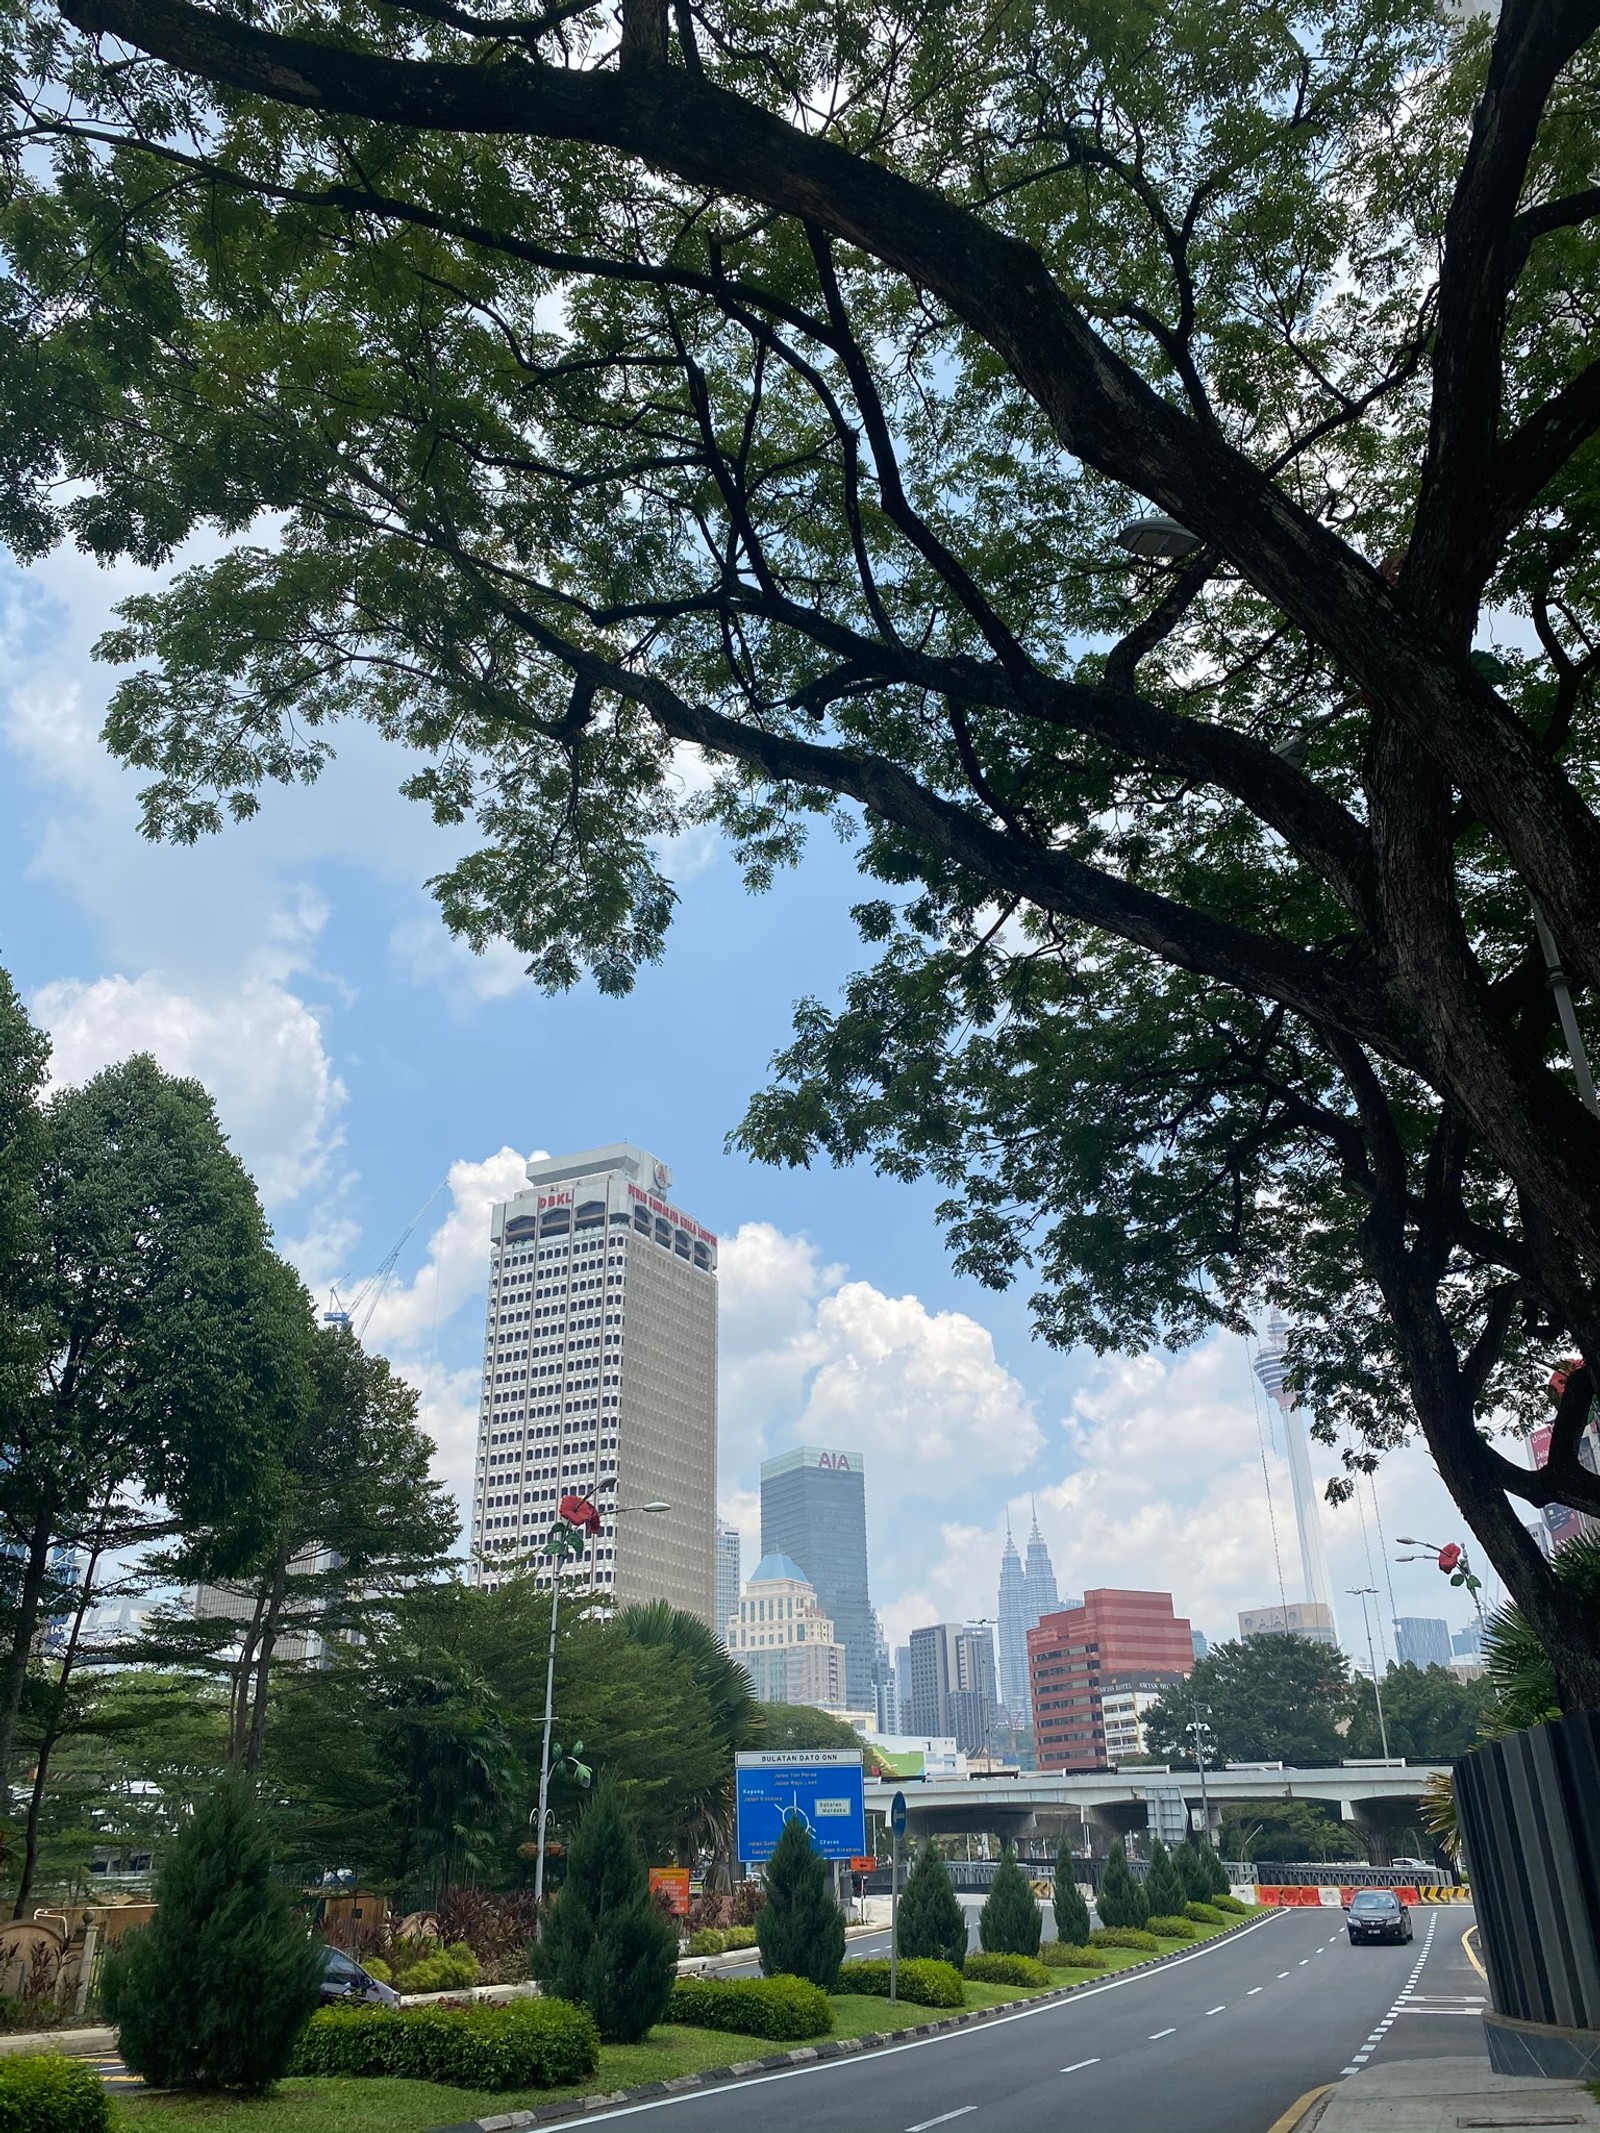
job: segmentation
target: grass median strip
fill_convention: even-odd
[[[290,2078],[264,2098],[232,2098],[215,2095],[119,2094],[115,2104],[116,2124],[127,2133],[333,2133],[427,2133],[429,2129],[664,2083],[764,2059],[776,2049],[772,2042],[758,2036],[665,2024],[639,2045],[603,2045],[595,2076],[574,2087],[487,2092],[401,2078]],[[918,2028],[952,2017],[944,2010],[870,1995],[830,1995],[833,2029],[811,2043],[823,2045]],[[964,2012],[971,2013],[1021,2003],[1154,1960],[1136,1949],[1102,1948],[1103,1970],[1054,1970],[1050,1987],[1014,1987],[964,1980]],[[1223,1929],[1200,1928],[1193,1943],[1172,1943],[1162,1954],[1187,1953]]]

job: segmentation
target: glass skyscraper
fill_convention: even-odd
[[[1015,1545],[1007,1515],[1006,1542],[1001,1565],[998,1610],[1000,1699],[1014,1725],[1032,1723],[1026,1636],[1045,1614],[1057,1611],[1061,1606],[1054,1569],[1047,1546],[1039,1530],[1035,1512],[1024,1565]]]
[[[802,1446],[763,1463],[761,1471],[761,1554],[782,1553],[799,1565],[845,1649],[848,1708],[873,1713],[876,1703],[874,1679],[878,1630],[869,1595],[866,1526],[864,1461],[860,1453]]]

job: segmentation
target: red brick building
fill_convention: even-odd
[[[1089,1771],[1108,1767],[1101,1696],[1112,1687],[1159,1688],[1188,1675],[1194,1662],[1190,1621],[1175,1616],[1170,1593],[1097,1588],[1087,1593],[1082,1606],[1045,1615],[1027,1635],[1036,1768],[1042,1772]]]

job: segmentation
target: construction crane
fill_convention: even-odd
[[[353,1277],[330,1285],[328,1308],[323,1313],[324,1324],[348,1327],[358,1341],[362,1339],[407,1241],[445,1187],[447,1181],[442,1179],[409,1220],[374,1273],[357,1282]],[[341,1287],[349,1292],[348,1302],[341,1293]]]

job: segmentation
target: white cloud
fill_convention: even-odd
[[[880,1463],[872,1484],[875,1499],[894,1489],[893,1470],[914,1454],[916,1474],[980,1458],[987,1470],[1018,1471],[1036,1455],[1044,1441],[1021,1385],[997,1360],[989,1332],[963,1312],[930,1312],[914,1294],[891,1298],[867,1282],[846,1282],[840,1265],[824,1265],[810,1239],[785,1234],[767,1223],[748,1223],[724,1244],[720,1261],[722,1337],[721,1409],[728,1462],[748,1481],[760,1456],[793,1441],[823,1441],[861,1450]]]
[[[389,940],[390,958],[396,969],[412,984],[438,986],[458,1005],[502,999],[532,984],[521,954],[506,941],[493,941],[480,953],[459,937],[450,933],[436,909],[394,927]]]
[[[486,1295],[490,1214],[493,1206],[524,1188],[530,1156],[505,1146],[481,1161],[459,1160],[451,1165],[445,1183],[451,1200],[448,1211],[430,1235],[426,1261],[408,1282],[387,1285],[374,1306],[366,1335],[369,1344],[392,1353],[412,1353],[425,1343],[430,1350],[437,1330],[469,1300]]]
[[[199,1079],[215,1098],[224,1131],[255,1178],[267,1204],[292,1199],[325,1178],[340,1137],[340,1115],[347,1092],[332,1067],[317,1016],[278,977],[262,972],[249,975],[233,990],[208,999],[177,989],[152,971],[137,978],[116,975],[89,982],[61,978],[40,987],[31,1005],[52,1039],[54,1079],[72,1085],[134,1052],[148,1051],[166,1071]]]

